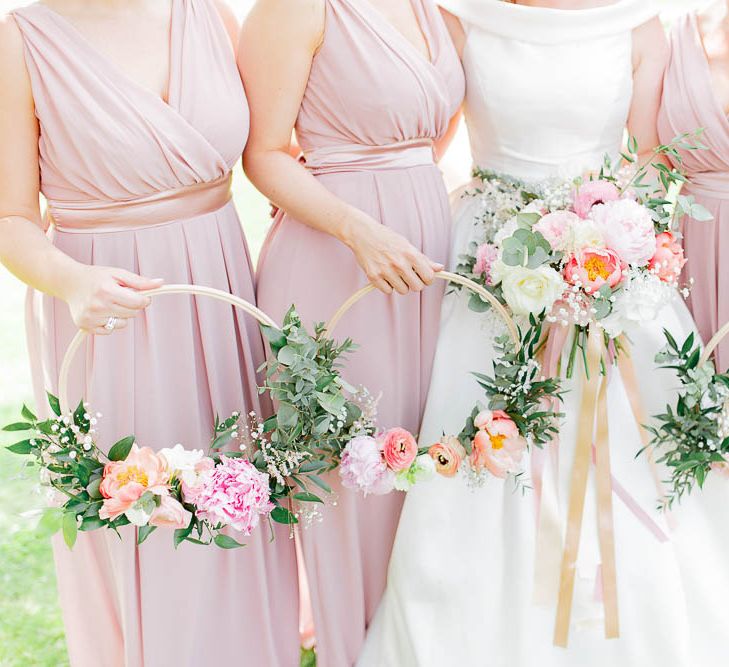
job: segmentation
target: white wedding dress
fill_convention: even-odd
[[[553,646],[558,568],[552,570],[550,595],[535,604],[535,504],[532,492],[515,492],[513,484],[493,478],[474,489],[462,480],[439,477],[408,492],[392,556],[386,593],[370,628],[358,667],[716,667],[729,665],[729,497],[725,479],[710,478],[704,491],[686,499],[670,521],[656,509],[658,492],[648,459],[634,456],[642,445],[619,372],[613,371],[608,388],[610,443],[613,476],[648,517],[652,530],[614,492],[613,503],[621,638],[605,640],[598,574],[600,562],[593,477],[589,480],[577,569],[568,649]],[[467,78],[466,116],[474,165],[530,181],[571,176],[599,166],[605,154],[618,155],[632,96],[631,30],[656,15],[648,0],[620,0],[612,6],[586,10],[553,10],[503,3],[496,0],[444,0],[441,4],[460,18],[468,34],[463,60]],[[489,342],[497,327],[491,315],[478,315],[467,308],[467,295],[453,294],[446,298],[428,403],[420,436],[421,447],[437,442],[442,433],[457,434],[482,394],[470,371],[492,372],[493,351]],[[675,400],[676,378],[654,366],[655,353],[664,345],[663,326],[681,340],[693,329],[692,320],[679,299],[652,324],[631,335],[633,356],[647,413],[655,415]],[[561,431],[558,465],[545,473],[545,488],[553,478],[555,511],[564,528],[583,371],[578,364],[565,401],[566,422]],[[454,195],[456,225],[451,268],[472,239],[478,200]]]

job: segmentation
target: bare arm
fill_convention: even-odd
[[[633,45],[634,91],[628,121],[628,130],[637,140],[639,149],[642,154],[647,154],[659,144],[657,125],[657,118],[661,100],[663,85],[663,78],[668,59],[668,46],[665,33],[658,17],[633,30]]]
[[[462,59],[466,38],[465,31],[459,19],[445,9],[440,8],[440,11],[455,47],[459,57]],[[435,142],[435,153],[437,162],[442,159],[456,134],[458,130],[462,116],[462,106],[452,118],[445,134]]]
[[[147,280],[126,271],[83,265],[66,255],[50,243],[44,231],[39,205],[39,163],[38,150],[39,128],[34,112],[34,106],[29,77],[24,62],[22,38],[13,17],[0,17],[0,153],[0,261],[21,280],[34,288],[64,300],[68,303],[75,323],[80,327],[95,333],[110,333],[102,327],[111,315],[119,318],[118,328],[124,327],[126,319],[135,315],[150,301],[133,290],[158,287],[161,282]]]
[[[322,41],[326,18],[324,0],[258,0],[244,22],[239,43],[239,65],[251,108],[251,131],[243,162],[246,173],[255,186],[275,204],[308,226],[331,235],[349,247],[370,281],[385,293],[419,290],[433,281],[435,271],[443,267],[428,260],[404,238],[337,197],[323,186],[313,175],[290,154],[291,137],[306,88],[313,58]]]

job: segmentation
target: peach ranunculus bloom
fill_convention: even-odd
[[[417,443],[413,435],[406,430],[401,428],[394,428],[384,433],[380,439],[380,445],[383,457],[385,462],[390,469],[396,472],[407,469],[411,466],[418,454],[418,448]]]
[[[474,438],[470,461],[471,465],[477,472],[481,472],[484,468],[496,477],[504,479],[509,474],[518,473],[527,444],[521,435],[514,421],[504,412],[500,410],[493,411],[485,410],[475,417],[474,424],[479,430]]]
[[[617,253],[607,248],[586,248],[574,254],[569,258],[564,268],[564,277],[567,282],[574,285],[579,283],[587,294],[593,294],[606,284],[612,289],[623,280],[623,266]]]
[[[673,283],[677,281],[682,270],[687,261],[682,247],[672,232],[667,231],[657,235],[656,240],[657,247],[656,252],[649,262],[649,267],[663,282]]]
[[[466,450],[456,436],[446,436],[440,441],[429,448],[428,453],[434,461],[436,472],[446,477],[452,477],[456,475],[462,462],[466,457]]]
[[[135,443],[125,461],[111,462],[105,466],[102,480],[99,489],[105,499],[99,514],[99,518],[113,520],[133,509],[136,502],[147,492],[160,496],[166,496],[169,492],[169,476],[165,459],[148,447],[139,448]]]

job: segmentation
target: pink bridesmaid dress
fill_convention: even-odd
[[[683,164],[688,173],[689,183],[683,189],[713,214],[714,221],[704,222],[686,218],[683,230],[685,248],[688,260],[685,271],[688,278],[694,280],[688,303],[704,341],[708,341],[717,330],[729,320],[729,120],[714,95],[709,68],[698,27],[696,15],[692,13],[684,16],[677,21],[671,36],[671,56],[664,83],[663,101],[659,116],[659,134],[662,142],[669,142],[675,135],[700,128],[706,129],[701,139],[709,150],[682,151]],[[729,368],[729,339],[721,343],[717,352],[718,367],[722,370]]]
[[[249,112],[228,36],[211,0],[172,0],[169,102],[129,80],[90,45],[68,20],[40,3],[17,10],[13,15],[23,35],[40,131],[41,190],[47,199],[52,243],[76,260],[88,264],[120,267],[175,283],[194,283],[229,291],[253,301],[252,269],[242,229],[231,199],[231,170],[246,143]],[[110,533],[83,533],[71,552],[58,540],[54,545],[60,597],[73,667],[147,667],[221,665],[292,667],[298,656],[296,569],[294,547],[284,528],[273,543],[266,525],[249,538],[245,549],[229,551],[183,543],[175,552],[170,530],[160,529],[138,548],[133,527],[125,530],[122,541]],[[161,296],[125,330],[91,340],[75,362],[71,399],[84,395],[103,416],[99,421],[100,441],[107,445],[132,432],[140,444],[157,449],[179,444],[207,449],[216,413],[267,409],[258,402],[256,371],[265,354],[257,323],[222,303],[184,296]],[[56,391],[60,361],[75,331],[66,304],[31,290],[28,299],[28,332],[37,404],[46,405],[44,390]]]
[[[430,61],[366,0],[328,0],[326,30],[322,47],[315,58],[295,129],[308,167],[327,189],[402,235],[433,260],[445,263],[448,256],[451,221],[448,199],[442,176],[433,160],[433,141],[443,135],[465,92],[462,68],[441,18],[432,0],[413,0],[413,6],[430,49]],[[320,667],[344,667],[356,661],[366,630],[384,590],[386,571],[403,500],[402,494],[366,498],[342,488],[335,473],[328,480],[337,493],[337,505],[324,508],[324,521],[300,532],[311,591]],[[420,426],[437,336],[443,284],[437,283],[420,294],[386,296],[378,291],[357,304],[344,318],[334,334],[338,340],[350,335],[360,346],[345,370],[349,382],[366,386],[374,396],[380,395],[379,422],[382,427],[401,426],[416,432]],[[339,241],[280,212],[267,239],[259,264],[258,304],[277,319],[295,302],[307,325],[328,319],[342,302],[367,281],[350,251]]]

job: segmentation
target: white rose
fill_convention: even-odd
[[[562,295],[565,289],[565,284],[560,274],[551,267],[543,265],[535,269],[520,266],[514,267],[504,267],[504,273],[502,277],[502,291],[505,299],[514,314],[519,315],[538,314],[545,310],[549,311],[553,305]]]
[[[205,456],[203,450],[186,450],[181,444],[177,444],[172,448],[161,449],[160,454],[164,458],[167,463],[169,471],[174,474],[180,479],[189,485],[193,485],[197,479],[196,466]]]

